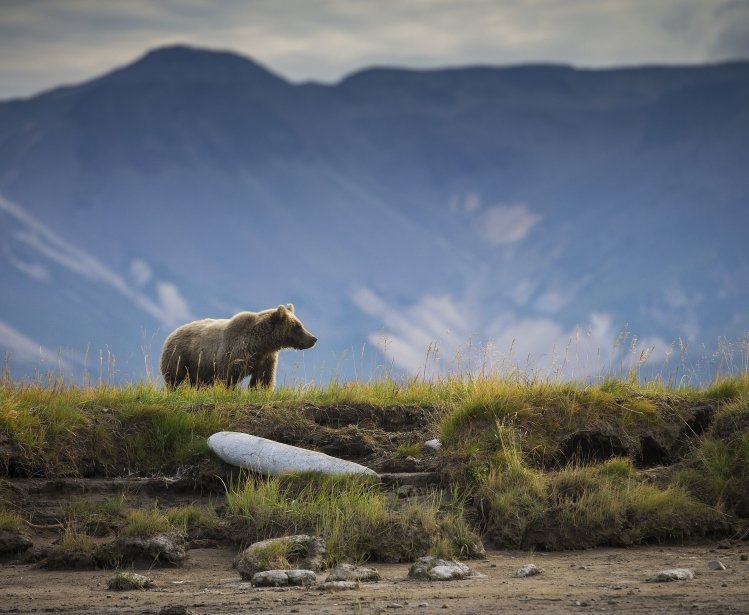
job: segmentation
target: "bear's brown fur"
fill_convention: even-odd
[[[166,340],[161,355],[160,370],[168,387],[174,388],[186,379],[191,386],[209,385],[220,382],[231,388],[249,375],[251,387],[262,386],[271,388],[275,386],[278,352],[285,348],[307,349],[314,345],[318,339],[307,331],[294,313],[293,304],[257,312],[242,312],[229,319],[203,319],[183,325],[170,334]]]

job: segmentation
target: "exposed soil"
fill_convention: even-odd
[[[394,611],[424,613],[580,613],[593,612],[640,613],[749,613],[749,562],[740,560],[740,554],[749,551],[746,544],[733,544],[724,549],[714,543],[696,546],[601,549],[574,552],[530,553],[511,551],[490,551],[486,559],[467,563],[486,577],[446,582],[420,582],[406,580],[408,564],[374,565],[383,577],[378,583],[361,583],[358,589],[326,593],[314,588],[295,589],[258,589],[243,581],[230,566],[237,550],[229,548],[192,549],[184,567],[139,570],[155,581],[154,589],[123,592],[107,590],[107,581],[114,575],[112,570],[50,571],[37,569],[30,565],[7,564],[0,567],[0,613],[159,613],[164,607],[184,607],[193,614],[239,613],[388,613]],[[663,568],[690,567],[697,573],[694,580],[665,583],[650,583],[645,580]],[[545,569],[543,574],[528,578],[513,578],[517,568],[531,561]],[[708,571],[707,562],[718,559],[726,565],[726,571]]]

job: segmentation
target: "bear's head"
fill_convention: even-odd
[[[285,305],[281,305],[272,313],[271,320],[273,325],[281,330],[283,339],[284,346],[302,350],[311,348],[316,343],[317,338],[305,329],[303,325],[294,313],[294,306],[290,304]]]

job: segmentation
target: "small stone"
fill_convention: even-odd
[[[276,587],[288,585],[288,577],[285,570],[269,570],[267,571],[259,572],[254,574],[251,580],[252,585],[262,587],[271,586]]]
[[[721,585],[721,587],[728,587],[728,584],[726,582],[722,582]]]
[[[744,553],[740,555],[740,559],[741,561],[745,561],[749,560],[749,555]]]
[[[316,574],[310,570],[297,569],[286,571],[289,582],[289,585],[296,586],[310,586],[316,582]]]
[[[344,564],[339,565],[328,574],[325,582],[343,581],[366,582],[375,582],[380,580],[379,572],[373,568],[359,567],[349,564]]]
[[[417,606],[419,608],[425,608],[429,607],[429,603],[427,602],[420,602],[422,603],[418,603]]]
[[[710,561],[707,565],[708,569],[716,571],[724,570],[726,569],[725,565],[721,562],[716,560],[712,561]]]
[[[404,608],[404,605],[399,603],[391,603],[387,605],[386,608],[391,609],[400,609]]]
[[[660,571],[655,575],[646,580],[649,582],[665,582],[687,580],[694,579],[695,574],[693,569],[678,568],[673,569],[667,569]]]
[[[310,570],[305,570],[298,569],[294,570],[270,570],[256,573],[251,580],[252,586],[263,587],[284,587],[289,585],[298,586],[308,586],[314,584],[316,580],[316,576],[314,572]]]
[[[438,438],[434,438],[434,439],[429,440],[424,443],[424,446],[433,450],[437,450],[441,448],[441,443],[439,439]]]
[[[544,572],[542,568],[539,567],[535,564],[531,563],[520,567],[516,571],[514,576],[517,578],[523,578],[533,576],[540,574]]]
[[[485,576],[473,571],[463,563],[450,560],[445,560],[432,556],[425,556],[420,558],[413,564],[409,570],[408,577],[415,580],[439,581],[458,580],[473,576]]]

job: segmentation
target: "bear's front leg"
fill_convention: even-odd
[[[278,358],[278,353],[272,353],[259,358],[250,379],[250,388],[254,388],[258,386],[274,389],[276,380],[276,373]]]

